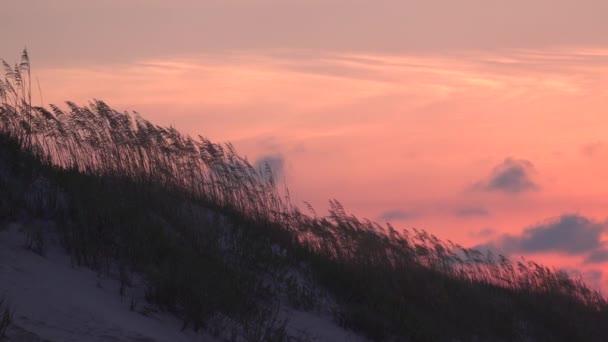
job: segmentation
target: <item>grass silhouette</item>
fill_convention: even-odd
[[[13,311],[8,300],[4,294],[0,298],[0,341],[5,339],[7,330],[10,325],[12,321],[13,315]]]
[[[52,105],[48,109],[31,105],[30,60],[25,50],[19,63],[12,66],[3,61],[6,78],[0,82],[0,192],[0,220],[7,221],[31,217],[56,221],[64,246],[75,262],[106,273],[117,272],[124,287],[129,285],[132,273],[142,274],[147,284],[146,299],[184,319],[184,328],[215,330],[220,337],[257,341],[288,340],[285,324],[277,315],[282,294],[296,307],[313,310],[319,306],[325,291],[333,298],[335,320],[373,340],[478,340],[599,341],[608,336],[608,306],[605,298],[579,279],[527,260],[513,261],[501,255],[487,254],[439,239],[423,230],[399,230],[348,214],[338,201],[330,201],[329,215],[306,214],[290,201],[288,190],[279,189],[269,166],[257,170],[229,144],[216,144],[203,137],[192,138],[171,127],[156,126],[136,113],[118,112],[97,99],[84,106],[69,102],[62,108]],[[315,285],[300,284],[291,274],[292,269],[301,273]],[[45,246],[39,231],[31,235],[32,246]],[[227,328],[235,321],[240,328]]]

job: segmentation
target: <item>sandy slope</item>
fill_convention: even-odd
[[[126,297],[122,298],[118,292],[118,282],[112,279],[98,277],[96,273],[86,268],[72,267],[69,258],[56,243],[50,242],[46,257],[42,257],[24,248],[24,235],[19,232],[19,225],[13,224],[0,233],[0,293],[5,291],[15,310],[14,326],[9,333],[10,340],[19,341],[149,341],[208,341],[213,340],[208,336],[195,335],[192,331],[180,332],[180,322],[171,316],[159,313],[146,315],[129,309],[130,299]],[[143,311],[145,305],[141,304],[139,310]]]
[[[46,256],[42,257],[25,248],[25,236],[19,223],[0,227],[0,293],[5,293],[15,309],[13,325],[8,333],[9,341],[140,341],[144,342],[216,341],[211,335],[196,334],[192,330],[180,331],[181,323],[173,316],[159,312],[146,305],[142,297],[143,288],[132,288],[124,298],[119,295],[119,283],[114,279],[99,275],[90,269],[73,266],[69,258],[51,234],[47,237]],[[290,335],[313,341],[357,341],[362,339],[354,334],[341,328],[335,324],[329,314],[312,313],[283,308],[283,317],[289,317],[288,330]],[[131,297],[137,298],[138,303],[134,311],[130,310]]]

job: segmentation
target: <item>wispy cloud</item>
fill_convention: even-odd
[[[383,221],[387,221],[404,220],[413,218],[417,216],[417,213],[409,211],[399,209],[395,209],[395,210],[386,211],[379,216],[379,219]]]
[[[584,145],[581,150],[582,153],[587,157],[591,158],[596,157],[605,152],[608,150],[608,146],[605,142],[601,141],[596,141]]]
[[[480,229],[482,230],[472,232],[470,235],[477,238],[488,238],[496,234],[496,230],[492,228],[483,228],[485,229]]]
[[[465,217],[463,218],[472,217],[484,217],[490,215],[489,211],[482,207],[464,207],[458,209],[454,211],[454,215],[458,217]]]

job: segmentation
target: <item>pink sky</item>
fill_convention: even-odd
[[[216,141],[230,141],[253,161],[266,157],[283,161],[282,174],[296,201],[308,201],[321,213],[330,198],[338,198],[351,213],[381,221],[388,218],[398,227],[417,227],[467,246],[491,244],[515,256],[523,255],[551,265],[578,270],[594,285],[608,290],[608,256],[603,247],[607,240],[608,141],[608,25],[601,14],[608,12],[605,1],[582,1],[575,7],[567,1],[461,1],[457,5],[434,1],[274,1],[268,0],[205,2],[134,1],[127,5],[114,1],[94,5],[71,1],[42,2],[29,0],[11,8],[16,17],[6,18],[5,26],[21,14],[32,16],[32,25],[15,34],[0,49],[0,56],[10,61],[17,57],[23,45],[28,44],[45,103],[71,100],[81,103],[93,98],[103,99],[118,110],[135,110],[158,124],[172,124],[186,133],[204,135]]]

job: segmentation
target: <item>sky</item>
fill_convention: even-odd
[[[337,198],[351,213],[404,228],[416,227],[467,246],[493,249],[516,258],[521,256],[579,273],[593,286],[608,292],[608,60],[608,2],[601,0],[463,0],[459,1],[355,0],[218,0],[147,1],[5,0],[0,17],[0,58],[15,62],[26,45],[41,89],[33,99],[42,104],[102,99],[116,109],[134,111],[159,124],[170,124],[192,135],[202,134],[218,142],[231,142],[253,162],[273,165],[297,202],[307,201],[322,213],[329,199]]]

